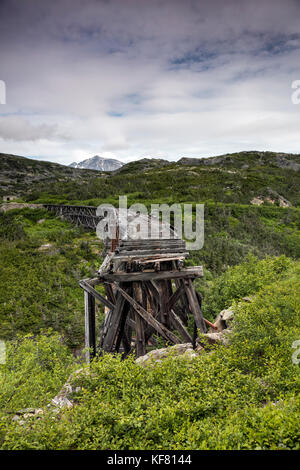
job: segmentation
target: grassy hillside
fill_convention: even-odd
[[[0,214],[0,339],[13,339],[19,334],[37,334],[43,329],[51,328],[59,332],[64,337],[64,341],[70,348],[75,349],[83,346],[84,341],[83,302],[83,294],[78,285],[78,280],[93,275],[101,263],[101,245],[99,240],[92,234],[84,232],[68,223],[55,218],[52,214],[42,209],[11,210],[5,214]]]
[[[87,183],[91,177],[100,176],[98,172],[90,170],[80,170],[55,163],[35,160],[18,156],[0,153],[0,197],[7,195],[15,195],[22,196],[32,190],[33,186],[41,184],[50,184],[57,182],[75,181],[79,185]]]
[[[187,264],[204,266],[204,279],[196,280],[196,288],[203,295],[204,316],[212,321],[222,309],[235,305],[234,333],[230,347],[214,348],[192,361],[171,358],[150,368],[141,368],[131,357],[127,361],[108,355],[91,364],[91,373],[80,377],[75,409],[54,414],[45,407],[64,384],[70,373],[83,365],[74,356],[84,345],[84,306],[82,290],[78,286],[78,280],[93,275],[101,263],[102,245],[93,233],[85,232],[41,209],[12,210],[0,214],[0,338],[7,341],[7,362],[0,366],[0,447],[6,449],[299,449],[299,365],[292,363],[293,341],[300,339],[300,265],[299,156],[253,152],[245,152],[203,160],[184,159],[177,163],[144,160],[132,163],[111,175],[90,172],[9,156],[0,159],[2,194],[17,193],[22,200],[33,202],[52,202],[96,205],[104,201],[118,204],[118,195],[128,194],[129,204],[142,201],[148,206],[153,202],[205,202],[205,242],[202,250],[191,252]],[[44,407],[42,419],[30,418],[21,425],[11,419],[19,408]],[[104,314],[100,307],[97,311],[97,332]],[[254,296],[251,303],[238,303],[245,296]],[[259,206],[249,203],[258,196],[264,203]]]
[[[83,306],[83,294],[78,285],[78,280],[95,274],[102,262],[102,244],[95,234],[86,232],[56,218],[44,209],[16,209],[0,214],[0,338],[13,339],[19,333],[37,334],[41,329],[50,327],[64,336],[66,344],[73,349],[82,347],[84,338]],[[204,296],[204,308],[209,319],[213,319],[217,312],[212,306],[210,292],[212,283],[231,266],[239,264],[251,253],[261,259],[267,256],[277,256],[283,254],[295,259],[300,257],[300,225],[299,209],[281,208],[270,206],[253,207],[237,205],[208,204],[206,208],[205,223],[205,242],[202,250],[191,252],[187,265],[203,265],[205,269],[205,278],[196,282],[197,287]]]
[[[201,202],[208,201],[249,204],[255,198],[260,197],[268,203],[279,205],[285,202],[297,208],[300,204],[300,170],[299,155],[282,156],[282,154],[254,152],[241,152],[241,153],[207,159],[183,159],[176,163],[169,163],[165,161],[157,160],[150,161],[146,159],[128,164],[112,174],[101,177],[90,177],[88,184],[80,184],[73,178],[52,184],[42,183],[35,185],[31,192],[25,191],[24,195],[27,201],[36,202],[67,202],[97,205],[104,200],[117,204],[119,195],[126,194],[131,202],[165,202],[171,204],[175,202]]]
[[[75,382],[79,388],[75,395],[76,403],[72,410],[63,410],[57,413],[45,408],[39,419],[33,417],[24,421],[22,425],[11,419],[18,406],[46,406],[52,393],[58,391],[69,372],[76,367],[57,337],[42,336],[35,340],[25,339],[16,351],[16,343],[11,346],[8,363],[0,369],[0,408],[2,415],[0,434],[0,444],[3,449],[178,449],[299,449],[300,436],[298,423],[300,415],[299,387],[300,383],[299,366],[292,361],[293,343],[300,336],[300,265],[283,257],[259,262],[249,261],[232,271],[227,290],[224,277],[220,302],[224,306],[245,294],[245,283],[240,284],[242,279],[251,280],[248,292],[256,295],[251,303],[236,304],[231,345],[214,348],[192,360],[171,357],[150,367],[143,368],[131,359],[122,362],[118,357],[107,355],[93,362],[88,373],[80,374]],[[29,379],[21,385],[22,393],[12,393],[21,374]]]

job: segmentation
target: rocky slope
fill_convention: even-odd
[[[88,182],[91,177],[99,176],[99,172],[88,170],[84,171],[55,163],[35,160],[19,156],[0,153],[0,196],[9,195],[22,195],[33,188],[40,183],[45,184],[56,182],[64,182],[77,180],[78,184],[84,184]]]
[[[298,154],[279,153],[271,152],[246,151],[242,152],[222,155],[220,156],[204,158],[189,158],[183,157],[178,162],[179,165],[185,165],[190,166],[195,165],[199,166],[222,167],[232,167],[242,169],[247,169],[253,165],[266,166],[270,165],[278,168],[296,171],[300,171],[300,155]]]

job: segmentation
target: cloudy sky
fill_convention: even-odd
[[[267,150],[300,153],[300,105],[291,104],[292,82],[300,79],[300,0],[50,0],[0,0],[0,79],[6,83],[6,104],[0,104],[0,151],[68,164],[97,154],[128,161],[148,156],[176,160],[182,156],[201,157],[243,150]]]

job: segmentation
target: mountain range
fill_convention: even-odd
[[[101,171],[112,171],[116,170],[120,168],[124,165],[123,163],[115,159],[104,158],[97,155],[96,156],[86,159],[78,163],[76,162],[71,163],[69,166],[74,168],[81,169],[87,169]]]
[[[128,163],[113,171],[104,171],[76,168],[55,163],[35,160],[14,155],[0,154],[0,198],[8,195],[22,197],[31,202],[82,203],[97,206],[104,198],[110,198],[110,202],[118,204],[118,196],[126,194],[132,202],[154,201],[172,203],[213,201],[228,204],[276,204],[285,207],[300,207],[300,155],[284,153],[252,151],[221,155],[208,158],[182,158],[176,162],[147,158]]]

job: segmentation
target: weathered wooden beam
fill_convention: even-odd
[[[113,289],[111,283],[103,283],[106,294],[107,297],[110,302],[114,305],[115,305],[116,301]]]
[[[161,247],[162,248],[157,247],[150,249],[137,249],[133,248],[132,250],[125,250],[121,248],[117,248],[115,252],[118,254],[114,256],[129,256],[127,257],[134,256],[141,257],[151,255],[158,255],[162,256],[163,254],[178,253],[182,254],[183,253],[187,253],[185,247],[183,247],[175,246],[171,248],[167,248]]]
[[[184,281],[185,285],[185,289],[190,307],[194,317],[197,328],[199,328],[202,333],[206,333],[207,329],[202,315],[202,311],[193,285],[191,279],[187,279]]]
[[[160,297],[161,315],[160,317],[163,324],[165,326],[168,328],[170,327],[169,323],[169,313],[167,305],[168,301],[168,296],[169,298],[168,291],[167,280],[161,280],[160,282],[159,280]]]
[[[166,239],[161,238],[159,239],[152,239],[148,238],[150,239],[128,240],[120,240],[119,245],[121,247],[137,247],[156,246],[160,247],[164,246],[167,247],[175,245],[178,245],[185,246],[185,241],[178,238]]]
[[[135,327],[136,335],[136,353],[137,357],[139,357],[145,355],[146,351],[145,344],[145,337],[143,320],[139,313],[135,310],[135,321],[136,329]],[[139,304],[143,303],[141,283],[137,282],[133,282],[133,294],[135,301]]]
[[[128,313],[130,308],[130,304],[126,301],[124,305],[123,311],[121,317],[120,324],[115,347],[116,352],[119,352],[120,345],[122,340],[123,344],[125,350],[125,353],[128,353],[130,349],[130,345],[128,343],[125,331],[125,326]]]
[[[85,344],[86,352],[85,354],[86,360],[89,364],[91,357],[96,357],[96,335],[95,330],[96,332],[95,323],[95,300],[93,296],[89,293],[85,291],[84,293],[85,299]]]
[[[128,317],[127,320],[127,322],[128,326],[129,326],[135,330],[136,326],[135,321],[134,322],[133,318]]]
[[[169,299],[167,305],[168,310],[172,309],[174,305],[178,300],[180,297],[185,291],[184,286],[181,284]]]
[[[130,273],[120,272],[109,274],[111,273],[106,273],[101,276],[102,279],[112,282],[125,282],[144,281],[170,279],[186,279],[190,278],[192,279],[203,276],[203,270],[202,266],[195,266],[191,267],[188,267],[180,271],[176,270],[170,271],[162,271],[156,272],[152,271],[136,272]]]
[[[159,290],[157,286],[153,280],[148,280],[150,281],[145,281],[144,283],[148,289],[149,292],[150,290],[151,295],[156,303],[159,303],[159,298],[160,294]]]
[[[133,260],[137,259],[142,263],[147,261],[148,263],[152,261],[149,261],[149,257],[154,262],[157,261],[166,261],[170,259],[171,260],[181,258],[185,258],[189,256],[189,252],[185,251],[179,252],[172,251],[169,253],[162,251],[158,253],[155,252],[151,250],[148,255],[143,255],[145,256],[140,255],[138,252],[134,254],[123,254],[123,251],[118,254],[114,255],[112,259],[112,262],[116,260]]]
[[[98,300],[103,304],[110,309],[114,309],[115,305],[103,296],[86,282],[87,281],[80,281],[79,283],[80,287],[90,294]]]
[[[151,315],[138,303],[130,296],[119,286],[116,286],[116,288],[122,295],[132,306],[137,313],[150,325],[162,336],[167,340],[171,341],[173,343],[177,344],[181,343],[180,339],[176,335],[170,331],[163,325],[160,323]]]
[[[177,316],[174,310],[170,310],[170,314],[169,312],[171,324],[173,327],[173,328],[177,330],[185,341],[188,342],[192,343],[194,341],[193,340],[191,336],[184,326],[179,316]]]
[[[109,318],[109,322],[106,326],[107,330],[106,334],[102,342],[102,350],[109,352],[113,351],[114,346],[116,339],[117,334],[120,328],[125,301],[125,297],[118,294],[115,306]]]

